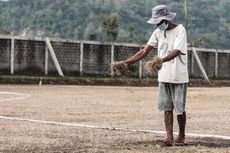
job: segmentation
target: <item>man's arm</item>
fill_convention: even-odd
[[[168,55],[162,58],[162,61],[163,63],[169,61],[173,59],[181,54],[181,51],[176,49],[176,50],[171,51]]]
[[[139,51],[132,56],[123,62],[127,65],[132,64],[144,58],[153,48],[152,46],[148,45],[146,45],[143,49]]]

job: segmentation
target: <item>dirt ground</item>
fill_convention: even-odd
[[[164,131],[163,113],[157,111],[157,107],[158,87],[134,87],[84,86],[44,85],[40,87],[37,85],[0,85],[0,152],[77,152],[92,152],[103,153],[112,152],[135,153],[170,152],[183,153],[181,152],[191,153],[195,152],[224,153],[230,152],[230,140],[219,139],[215,138],[203,138],[188,136],[187,141],[188,145],[182,147],[158,148],[155,146],[162,140],[164,140],[164,135],[139,131],[135,132],[130,130],[115,130],[118,128],[140,130]],[[187,112],[187,133],[218,135],[230,137],[230,87],[214,88],[190,88],[188,90],[187,102],[186,106]],[[114,127],[114,129],[102,129],[83,126],[87,125],[102,127]],[[176,117],[174,123],[174,132],[178,131]],[[77,124],[82,126],[73,126]]]

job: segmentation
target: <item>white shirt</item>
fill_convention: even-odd
[[[169,52],[176,49],[181,51],[181,54],[175,58],[167,62],[163,63],[162,68],[159,70],[158,75],[158,81],[160,82],[175,83],[185,83],[189,82],[188,74],[187,61],[187,37],[185,28],[180,24],[173,29],[171,30],[167,30],[166,33],[166,37],[165,39],[164,32],[157,28],[152,34],[147,44],[154,47],[158,46],[158,56],[162,58],[166,56]]]

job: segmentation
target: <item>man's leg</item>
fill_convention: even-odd
[[[168,83],[160,82],[159,85],[159,91],[158,106],[158,110],[160,111],[164,111],[164,120],[165,124],[166,134],[167,137],[165,141],[160,144],[155,145],[158,147],[168,147],[173,146],[173,139],[174,141],[173,134],[173,103],[171,95],[172,95],[170,85]]]
[[[185,107],[186,102],[187,88],[187,84],[179,84],[175,86],[175,99],[174,104],[177,115],[177,119],[179,128],[179,133],[177,139],[175,141],[175,145],[184,145],[185,137],[186,118],[186,114]]]
[[[172,143],[173,143],[173,139],[174,141],[173,136],[173,111],[165,111],[164,115],[165,121],[165,125],[167,136],[167,137],[166,141]]]
[[[178,136],[176,140],[176,143],[184,143],[185,139],[185,133],[186,119],[186,112],[182,112],[184,113],[180,115],[177,115],[177,119],[179,127],[179,132]]]

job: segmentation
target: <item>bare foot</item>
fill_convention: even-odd
[[[174,145],[173,141],[166,141],[168,140],[161,142],[161,143],[156,145],[157,149],[158,148],[170,147],[174,146]]]
[[[174,142],[175,146],[184,146],[188,144],[185,142],[185,137],[178,137]]]
[[[185,137],[181,137],[179,135],[175,141],[175,143],[183,143],[185,141]]]

